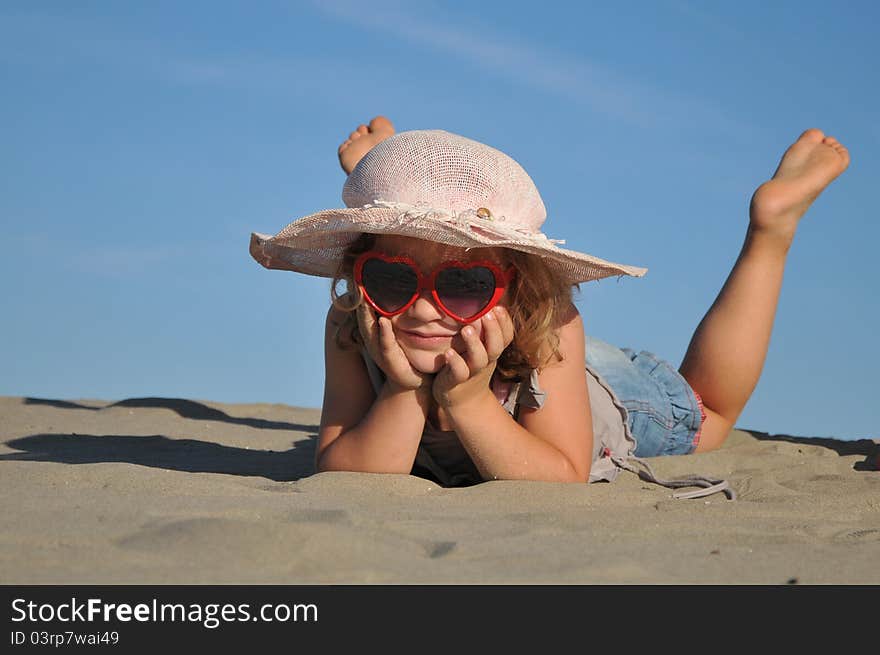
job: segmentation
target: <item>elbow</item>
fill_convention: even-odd
[[[348,471],[351,472],[358,472],[358,467],[354,466],[350,459],[342,456],[345,453],[339,453],[330,444],[316,454],[314,468],[316,473]]]
[[[591,461],[575,463],[566,457],[564,460],[564,477],[563,481],[581,483],[588,483],[591,469]]]
[[[588,459],[586,463],[579,471],[579,477],[578,481],[584,483],[588,483],[590,478],[591,468],[591,461]]]
[[[315,470],[316,473],[332,472],[365,472],[364,467],[358,465],[349,458],[343,457],[329,449],[316,457]]]
[[[330,449],[329,446],[319,447],[316,451],[314,459],[314,464],[313,468],[315,473],[321,473],[329,471],[339,470],[333,466],[333,459],[330,453]]]
[[[520,480],[546,482],[583,483],[589,482],[590,468],[589,461],[583,466],[577,466],[565,456],[560,456],[558,465],[546,468],[540,471],[533,469],[505,472],[490,472],[483,474],[483,481],[504,480]]]
[[[582,459],[574,458],[560,451],[558,452],[559,459],[555,474],[552,478],[552,481],[556,481],[583,484],[588,482],[591,469],[591,461],[588,456]]]
[[[392,474],[410,474],[412,467],[407,468],[384,461],[365,461],[361,458],[353,458],[342,453],[337,453],[329,448],[316,456],[315,465],[315,473],[334,472],[346,472]]]
[[[589,469],[585,470],[577,470],[571,469],[570,474],[565,481],[570,482],[584,484],[589,481]]]
[[[317,457],[315,462],[314,469],[314,473],[322,473],[331,471],[335,471],[344,470],[333,465],[329,457]]]

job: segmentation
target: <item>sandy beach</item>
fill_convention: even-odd
[[[579,484],[498,481],[452,490],[413,476],[348,473],[311,474],[319,411],[276,404],[222,404],[207,401],[157,398],[130,399],[117,402],[0,397],[0,491],[5,499],[0,517],[0,582],[7,584],[326,584],[501,583],[599,584],[612,583],[880,584],[880,444],[871,440],[848,441],[735,430],[723,448],[713,453],[650,460],[660,478],[695,473],[729,479],[739,496],[733,503],[720,494],[700,500],[674,500],[670,491],[624,473],[615,483]]]

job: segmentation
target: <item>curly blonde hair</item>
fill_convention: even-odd
[[[532,369],[541,369],[553,362],[561,361],[558,330],[571,315],[573,304],[573,288],[579,288],[567,282],[543,263],[540,257],[511,249],[503,249],[505,262],[515,268],[517,274],[507,290],[508,299],[507,307],[514,326],[514,339],[498,359],[496,369],[504,380],[527,380]],[[359,255],[373,248],[377,235],[363,234],[346,249],[332,282],[331,297],[332,305],[345,314],[344,319],[336,326],[335,341],[340,348],[347,349],[358,347],[361,341],[355,310],[364,299],[353,279],[354,262]],[[343,280],[346,284],[345,293],[339,294],[338,287]]]

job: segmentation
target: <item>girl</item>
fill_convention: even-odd
[[[757,383],[766,355],[786,259],[799,219],[819,193],[849,165],[849,153],[839,142],[815,129],[808,130],[786,151],[773,178],[754,192],[744,247],[721,292],[695,332],[679,370],[649,353],[617,348],[585,336],[581,318],[572,303],[572,285],[613,275],[643,276],[646,270],[563,249],[539,231],[547,213],[534,183],[515,160],[488,146],[442,131],[395,132],[389,120],[379,117],[357,128],[339,148],[340,163],[348,175],[343,191],[344,209],[324,210],[291,223],[274,237],[253,233],[250,252],[263,266],[334,278],[325,334],[326,381],[316,456],[317,471],[336,470],[419,474],[452,486],[498,478],[579,482],[612,478],[630,457],[681,454],[715,449],[723,443]],[[702,478],[672,484],[721,488]],[[349,288],[341,297],[335,291],[343,279]]]

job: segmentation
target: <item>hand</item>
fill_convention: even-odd
[[[462,328],[461,333],[466,349],[463,355],[451,349],[446,354],[446,364],[437,374],[432,388],[435,399],[442,408],[447,409],[479,396],[481,392],[489,389],[489,383],[496,367],[497,360],[508,345],[512,342],[514,334],[513,323],[508,312],[499,305],[479,320],[482,333],[482,339],[473,323]]]
[[[373,360],[386,375],[387,381],[404,390],[429,389],[434,377],[414,369],[396,339],[391,322],[388,318],[379,315],[378,319],[366,302],[361,302],[357,309],[357,314],[360,333],[369,354]]]

